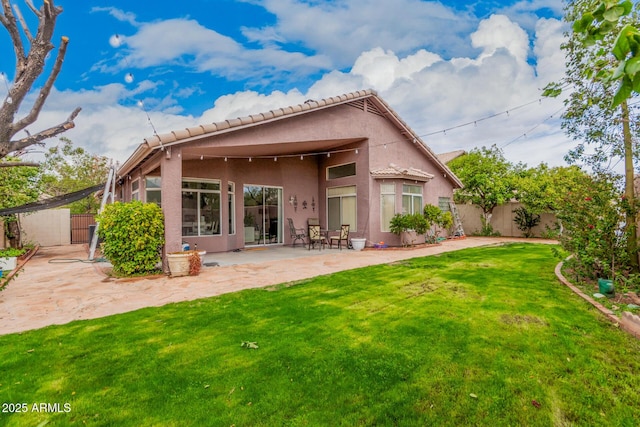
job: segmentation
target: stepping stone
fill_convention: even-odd
[[[593,297],[600,299],[601,298],[605,298],[605,295],[604,295],[600,293],[595,293],[594,292]]]

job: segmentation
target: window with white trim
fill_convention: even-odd
[[[229,230],[229,235],[235,234],[235,183],[229,181],[228,186],[228,204],[229,224],[228,222]]]
[[[132,181],[131,188],[131,200],[140,200],[139,192],[140,188],[140,180],[141,179],[137,178],[136,179]]]
[[[327,203],[328,225],[328,230],[339,230],[342,224],[349,224],[351,232],[357,231],[357,191],[356,186],[345,186],[343,187],[333,187],[327,189]]]
[[[422,191],[423,187],[420,185],[415,185],[403,184],[402,197],[402,207],[403,213],[413,214],[416,213],[422,213],[423,206],[423,202]]]
[[[391,220],[395,214],[395,183],[380,183],[380,194],[381,232],[390,232],[390,224]]]
[[[342,178],[356,175],[356,162],[339,165],[327,167],[327,180]]]
[[[186,179],[182,181],[182,236],[196,236],[221,235],[221,184],[219,180],[204,180]]]
[[[147,176],[145,179],[146,203],[155,203],[161,206],[161,178],[157,177]]]

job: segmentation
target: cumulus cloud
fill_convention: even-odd
[[[71,106],[81,105],[85,108],[76,121],[77,127],[66,135],[84,146],[109,155],[122,162],[144,138],[153,134],[152,123],[158,133],[247,115],[366,88],[374,88],[424,140],[437,152],[496,144],[503,147],[510,160],[534,164],[545,159],[553,164],[562,164],[562,156],[567,150],[567,140],[557,123],[562,101],[540,99],[540,88],[564,75],[564,58],[560,49],[563,25],[556,19],[539,19],[531,36],[507,16],[494,15],[480,22],[467,40],[466,55],[447,57],[438,50],[422,47],[395,50],[382,43],[359,52],[344,71],[335,70],[327,72],[307,89],[293,89],[265,94],[249,90],[226,95],[217,99],[212,108],[195,115],[183,115],[176,97],[200,92],[197,86],[183,91],[175,86],[172,99],[161,97],[148,112],[131,102],[132,98],[151,97],[162,83],[144,80],[131,89],[119,84],[103,86],[92,91],[55,93],[47,107],[47,117],[57,116],[57,122],[68,115]],[[190,20],[177,20],[172,27],[197,30],[182,40],[168,40],[165,51],[136,57],[144,50],[148,49],[154,38],[169,37],[160,31],[162,23],[140,24],[139,32],[125,38],[131,59],[141,64],[160,64],[184,59],[184,51],[200,59],[191,65],[200,70],[206,62],[201,59],[219,54],[232,63],[227,69],[239,66],[247,52],[234,41]],[[305,6],[289,0],[268,0],[261,3],[270,9]],[[293,30],[280,25],[269,30],[291,40]],[[268,59],[269,50],[258,60],[263,64],[279,64],[278,52]],[[417,13],[424,2],[402,0],[403,4]],[[350,3],[325,3],[325,7],[351,7]],[[356,30],[355,22],[349,30],[339,29],[340,34]],[[220,42],[214,49],[208,46],[214,39]],[[331,41],[323,49],[329,52]]]
[[[308,73],[328,69],[331,64],[328,58],[318,55],[307,55],[297,52],[287,52],[276,47],[261,49],[247,49],[240,43],[231,38],[204,26],[192,19],[177,18],[138,24],[136,33],[129,35],[118,35],[117,46],[122,49],[115,64],[105,61],[95,65],[94,70],[104,72],[115,72],[126,69],[147,69],[155,67],[179,66],[197,72],[207,72],[233,80],[239,80],[258,75],[267,77],[276,75],[282,72],[295,73]]]
[[[394,49],[401,54],[407,54],[429,45],[433,51],[452,56],[470,52],[467,35],[478,19],[466,11],[457,11],[436,1],[402,0],[389,1],[383,0],[344,0],[328,2],[310,2],[295,0],[262,0],[252,2],[260,5],[277,17],[275,25],[258,28],[244,28],[244,35],[252,41],[258,42],[268,45],[285,41],[289,43],[297,43],[306,48],[332,58],[337,69],[348,66],[363,52],[377,46],[383,49]]]

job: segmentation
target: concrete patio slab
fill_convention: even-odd
[[[199,276],[171,278],[163,275],[149,278],[115,279],[104,274],[104,264],[87,262],[87,251],[83,245],[73,245],[41,248],[24,267],[22,271],[0,293],[0,334],[14,333],[77,320],[97,318],[153,306],[214,296],[246,289],[257,288],[304,279],[345,270],[474,247],[512,242],[556,243],[548,240],[532,239],[471,237],[465,239],[444,241],[441,245],[409,250],[370,250],[362,251],[327,249],[320,251],[303,248],[278,247],[220,254],[206,254],[205,263],[216,262],[221,266],[203,268]]]

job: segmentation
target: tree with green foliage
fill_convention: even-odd
[[[40,191],[37,168],[16,166],[8,168],[0,168],[0,209],[14,207],[36,201],[40,195]],[[5,235],[9,241],[11,247],[18,248],[22,247],[21,231],[18,215],[9,215],[3,217]],[[13,161],[19,164],[19,159],[9,157],[4,160]]]
[[[103,240],[102,251],[105,257],[113,264],[113,274],[127,276],[142,275],[157,272],[156,264],[161,261],[160,250],[164,243],[164,217],[161,209],[156,203],[143,203],[138,200],[126,203],[117,202],[107,205],[104,209],[96,218],[99,224],[98,233]]]
[[[454,193],[455,203],[466,203],[470,202],[480,208],[482,212],[481,216],[482,228],[480,234],[487,235],[493,234],[493,228],[491,222],[493,211],[496,207],[509,201],[514,197],[516,178],[522,169],[522,165],[514,165],[505,159],[501,150],[494,145],[490,148],[483,147],[473,149],[466,154],[451,161],[448,165],[465,186]]]
[[[87,188],[105,182],[110,168],[113,164],[112,160],[106,157],[88,153],[83,148],[74,146],[71,140],[61,137],[62,145],[49,148],[42,163],[40,179],[43,193],[50,197],[62,195]],[[92,195],[82,200],[72,203],[68,206],[73,214],[97,213],[101,202]]]
[[[561,209],[563,197],[569,192],[580,184],[587,175],[582,169],[575,165],[567,167],[549,167],[546,163],[542,163],[535,167],[524,170],[516,177],[516,199],[520,202],[531,212],[536,214],[549,213],[554,213]]]
[[[637,29],[639,20],[632,1],[607,0],[596,2],[592,0],[576,0],[567,2],[565,20],[572,24],[573,31],[568,34],[568,42],[563,45],[568,60],[564,82],[549,85],[544,95],[557,96],[566,85],[572,88],[563,117],[563,126],[569,135],[579,142],[576,148],[569,153],[567,160],[574,162],[582,161],[587,164],[597,173],[605,173],[622,160],[625,168],[625,195],[629,205],[625,222],[629,236],[636,236],[637,210],[634,191],[634,165],[638,163],[639,155],[635,138],[640,129],[638,121],[634,120],[629,101],[640,89],[640,33]],[[633,270],[639,271],[637,238],[627,239],[627,251]]]

